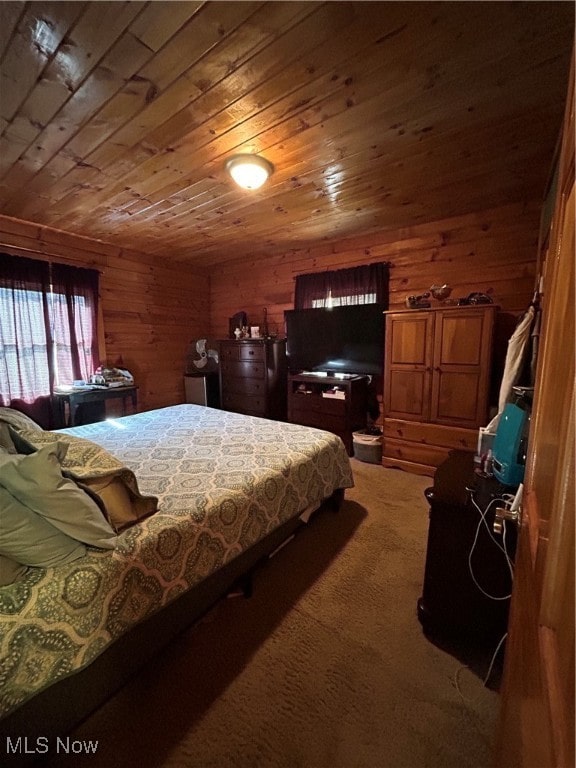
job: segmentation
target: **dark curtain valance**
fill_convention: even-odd
[[[0,253],[0,287],[12,289],[17,289],[34,290],[42,292],[47,291],[49,284],[50,264],[44,261],[2,253]]]
[[[384,309],[388,309],[389,297],[389,264],[385,262],[380,262],[360,266],[328,271],[298,275],[295,282],[295,296],[294,305],[296,309],[302,309],[325,306],[329,299],[336,300],[338,304],[351,304],[366,303],[365,297],[372,296],[371,302],[383,305]]]
[[[0,252],[0,287],[13,287],[17,282],[22,289],[44,291],[51,282],[59,288],[54,288],[55,292],[69,293],[74,291],[85,294],[89,290],[94,296],[98,297],[99,271],[94,269],[73,266],[20,256]]]

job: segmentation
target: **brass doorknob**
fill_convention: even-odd
[[[521,521],[521,509],[513,510],[508,508],[496,507],[495,512],[495,517],[493,525],[493,529],[496,534],[502,534],[505,521],[512,521],[516,523],[519,528]]]
[[[493,529],[495,533],[500,534],[503,532],[504,526],[504,522],[507,520],[515,522],[518,527],[520,527],[522,513],[521,504],[523,493],[523,484],[521,483],[515,495],[510,507],[496,507],[495,512],[495,517],[493,525]]]

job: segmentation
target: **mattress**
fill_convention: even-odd
[[[59,431],[90,440],[108,451],[135,473],[141,493],[159,498],[158,512],[121,532],[116,549],[109,551],[90,549],[80,560],[50,568],[30,568],[22,580],[0,589],[0,717],[8,713],[51,684],[87,666],[117,638],[208,577],[291,518],[301,515],[337,490],[353,487],[351,465],[341,440],[329,432],[189,404],[175,406]]]

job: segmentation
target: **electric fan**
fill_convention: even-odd
[[[217,350],[209,348],[207,339],[200,339],[191,343],[187,357],[187,373],[195,373],[197,372],[208,373],[216,371],[218,367],[219,358]]]

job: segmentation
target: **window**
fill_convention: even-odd
[[[32,404],[39,398],[51,395],[56,385],[72,383],[76,379],[87,379],[98,366],[97,322],[98,274],[95,270],[83,269],[0,253],[0,404],[9,406],[14,402]]]
[[[298,309],[331,307],[357,304],[376,303],[382,304],[384,308],[388,308],[389,276],[389,265],[385,263],[375,263],[362,266],[296,276],[294,307]]]
[[[349,295],[345,295],[333,297],[330,288],[328,294],[325,298],[318,299],[318,298],[311,300],[312,308],[329,308],[354,304],[367,304],[376,303],[376,292],[359,294],[353,296]],[[350,300],[354,298],[354,302]]]

